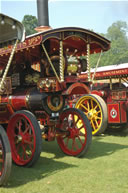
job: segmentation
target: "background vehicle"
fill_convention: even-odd
[[[110,127],[125,129],[128,125],[128,86],[127,88],[128,82],[128,63],[123,63],[125,64],[115,65],[96,68],[98,69],[95,73],[93,68],[91,72],[91,77],[94,77],[95,82],[92,87],[91,95],[86,95],[81,97],[77,102],[75,107],[85,112],[91,123],[93,128],[94,128],[94,135],[97,134],[104,132],[107,126]],[[86,73],[81,76],[86,79],[87,79],[87,75]],[[87,104],[89,104],[89,108],[87,110]],[[107,104],[107,109],[103,107]],[[103,125],[100,123],[103,122]]]
[[[108,127],[112,127],[124,129],[125,128],[127,128],[128,124],[128,80],[128,63],[124,63],[124,64],[115,65],[102,68],[100,68],[98,69],[96,74],[95,75],[95,79],[98,80],[100,80],[99,79],[103,81],[108,82],[107,84],[103,84],[100,89],[95,87],[95,84],[94,87],[94,91],[91,92],[96,93],[95,89],[99,90],[97,94],[99,95],[99,91],[101,92],[103,91],[104,92],[104,96],[102,96],[104,100],[107,105],[108,115]],[[97,79],[97,74],[100,77],[98,78]]]
[[[6,64],[4,73],[2,79],[0,79],[0,93],[3,93],[4,88],[6,90],[5,80],[6,78],[6,74],[9,67],[15,51],[17,43],[24,40],[24,29],[21,23],[14,19],[7,16],[3,14],[0,14],[0,48],[5,50],[9,48],[12,44],[13,45],[11,50],[10,48],[10,56],[9,54],[6,61],[5,60],[5,64]],[[0,186],[5,184],[7,181],[10,175],[12,162],[11,152],[10,145],[7,135],[3,127],[1,125],[0,128]],[[3,107],[5,104],[0,102],[0,110],[1,112],[4,110]],[[1,64],[2,61],[0,59],[0,71],[2,67]],[[0,116],[0,124],[2,124],[2,120]]]

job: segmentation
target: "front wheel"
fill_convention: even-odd
[[[57,136],[57,140],[58,144],[63,152],[68,155],[73,156],[81,157],[82,156],[87,152],[90,146],[92,140],[92,136],[91,127],[89,122],[85,114],[80,110],[72,108],[70,108],[63,111],[60,116],[60,120],[59,131],[61,134]]]
[[[12,163],[11,150],[9,141],[5,131],[4,130],[4,129],[1,125],[0,128],[0,186],[4,185],[4,183],[5,185],[9,177],[10,176]]]
[[[38,159],[40,155],[42,146],[42,142],[41,131],[38,122],[36,118],[31,112],[23,110],[19,111],[17,111],[11,118],[8,124],[7,131],[11,147],[12,153],[12,158],[15,164],[19,165],[20,166],[25,166],[29,167],[33,165]]]

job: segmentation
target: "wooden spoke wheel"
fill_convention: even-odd
[[[17,111],[11,118],[8,124],[7,132],[9,139],[11,147],[12,153],[12,158],[15,164],[19,165],[20,166],[25,166],[29,167],[33,165],[38,159],[39,158],[42,146],[42,142],[41,131],[38,122],[36,118],[31,112],[22,110],[21,111]]]
[[[92,127],[92,135],[97,135],[103,133],[107,127],[107,106],[103,99],[99,96],[94,94],[88,94],[90,95],[85,95],[80,98],[79,99],[77,102],[75,106],[75,108],[80,109],[83,111],[89,120]]]
[[[73,156],[81,157],[83,155],[87,152],[90,146],[92,140],[92,136],[91,127],[89,122],[86,116],[81,110],[72,108],[70,108],[63,111],[60,116],[60,126],[59,124],[60,131],[59,129],[60,134],[58,134],[57,139],[58,144],[63,152],[68,155]]]
[[[0,186],[5,185],[10,175],[11,171],[12,161],[11,150],[10,145],[6,132],[5,132],[3,127],[1,125],[0,128]]]

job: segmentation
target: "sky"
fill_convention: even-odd
[[[81,27],[83,28],[92,30],[98,33],[107,33],[107,30],[112,24],[113,23],[117,21],[126,21],[128,25],[128,0],[123,1],[121,0],[119,1],[113,0],[114,1],[108,0],[109,1],[101,0],[100,1],[94,0],[49,0],[49,23],[52,28],[65,27]],[[17,19],[22,22],[24,15],[32,15],[37,17],[37,9],[36,0],[0,0],[0,12],[8,15]]]

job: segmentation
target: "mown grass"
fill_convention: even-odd
[[[13,165],[12,170],[11,176],[6,187],[0,187],[0,193],[64,193],[124,193],[128,193],[128,131],[124,133],[114,132],[110,132],[98,137],[93,137],[92,145],[88,153],[83,158],[79,158],[71,157],[64,155],[59,148],[56,142],[43,142],[42,152],[39,160],[36,165],[32,168],[23,168]]]

